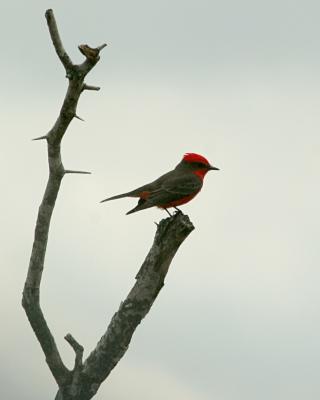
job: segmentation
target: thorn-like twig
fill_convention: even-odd
[[[79,116],[75,114],[74,116],[75,118],[80,120],[84,122],[85,120],[80,117]]]
[[[64,338],[70,345],[73,349],[75,353],[76,357],[75,358],[75,369],[76,369],[82,366],[82,361],[84,349],[83,346],[78,343],[69,332]]]
[[[90,85],[84,84],[82,90],[100,91],[98,90],[100,90],[100,87]]]
[[[47,140],[48,136],[47,138],[47,135],[43,135],[45,136],[36,137],[38,138],[33,138],[32,141],[45,140]]]
[[[65,365],[41,307],[40,296],[40,290],[46,255],[51,219],[64,175],[65,173],[91,174],[87,171],[65,170],[61,159],[61,142],[68,128],[76,113],[78,103],[86,77],[99,60],[99,53],[101,46],[94,51],[96,57],[92,59],[87,58],[79,65],[73,64],[61,41],[53,11],[49,9],[45,14],[52,43],[61,63],[62,63],[69,81],[67,91],[58,116],[53,126],[45,135],[34,138],[33,140],[46,140],[47,146],[49,171],[46,188],[38,212],[31,255],[23,292],[22,303],[31,326],[40,344],[45,356],[46,361],[55,380],[59,387],[56,399],[69,398],[79,398],[78,393],[81,387],[82,398],[90,399],[100,386],[92,382],[86,386],[80,383],[82,379],[87,383],[87,377],[83,378],[82,372],[83,366],[83,348],[69,333],[65,338],[75,352],[75,363],[74,370],[70,371]],[[82,394],[83,386],[87,387]]]
[[[92,173],[87,171],[73,170],[64,170],[64,173],[67,174],[90,174]]]

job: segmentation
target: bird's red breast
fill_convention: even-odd
[[[185,204],[191,200],[197,195],[199,191],[196,192],[190,195],[186,196],[185,196],[182,198],[165,204],[159,205],[157,206],[160,208],[164,209],[168,208],[175,207]]]

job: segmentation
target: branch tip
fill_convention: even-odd
[[[79,51],[89,60],[91,61],[95,61],[95,62],[99,60],[99,54],[101,50],[107,46],[108,45],[104,43],[104,44],[95,48],[91,48],[90,46],[86,44],[82,44],[78,46]]]
[[[74,116],[75,118],[80,120],[81,121],[85,122],[85,120],[80,117],[79,116],[75,114]]]
[[[106,47],[107,47],[107,44],[105,43],[101,45],[96,48],[100,51]]]
[[[57,54],[66,71],[72,68],[73,66],[72,62],[69,56],[65,50],[62,43],[59,33],[54,14],[52,9],[48,9],[45,13],[45,15],[47,22],[50,34],[51,39]]]
[[[47,9],[45,13],[45,16],[47,19],[53,16],[53,10],[51,9]]]
[[[71,346],[75,353],[75,364],[74,369],[77,370],[82,367],[82,363],[84,348],[81,344],[78,343],[70,333],[68,333],[64,338],[69,344]]]
[[[69,333],[63,338],[70,344],[70,345],[76,353],[78,352],[82,352],[84,351],[84,347],[75,340],[73,336]]]

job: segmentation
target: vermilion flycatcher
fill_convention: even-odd
[[[188,202],[196,196],[202,188],[204,177],[208,171],[220,169],[211,165],[206,158],[198,154],[192,153],[186,153],[179,164],[171,171],[161,176],[154,181],[131,191],[111,197],[101,201],[102,202],[127,197],[135,197],[139,198],[138,205],[126,213],[129,214],[155,206],[166,210],[171,215],[167,209],[173,207],[175,208]]]

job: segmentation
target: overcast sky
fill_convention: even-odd
[[[51,44],[44,16],[46,8],[53,8],[65,47],[75,63],[84,60],[76,46],[84,42],[92,46],[108,43],[99,63],[87,78],[87,84],[101,86],[101,92],[85,92],[79,102],[78,113],[86,122],[73,121],[63,142],[63,161],[66,168],[93,171],[91,176],[65,176],[52,221],[41,294],[43,310],[65,361],[71,369],[74,354],[63,338],[69,331],[83,344],[87,356],[104,332],[111,317],[134,283],[134,277],[150,247],[156,228],[154,223],[167,215],[155,208],[128,216],[124,214],[136,204],[131,198],[100,205],[100,199],[128,190],[152,180],[175,166],[186,152],[200,152],[221,170],[207,174],[204,189],[194,201],[184,207],[196,228],[179,250],[171,266],[165,285],[151,311],[135,333],[128,352],[99,390],[96,399],[183,400],[311,400],[320,398],[319,367],[320,352],[319,231],[319,169],[320,165],[319,68],[320,6],[318,1],[270,1],[162,0],[68,2],[39,0],[24,2],[1,2],[1,128],[2,132],[0,237],[1,241],[1,337],[0,398],[8,400],[38,400],[55,398],[56,386],[20,304],[30,254],[37,211],[47,179],[46,143],[32,142],[31,138],[45,134],[55,121],[67,86],[64,72]]]

